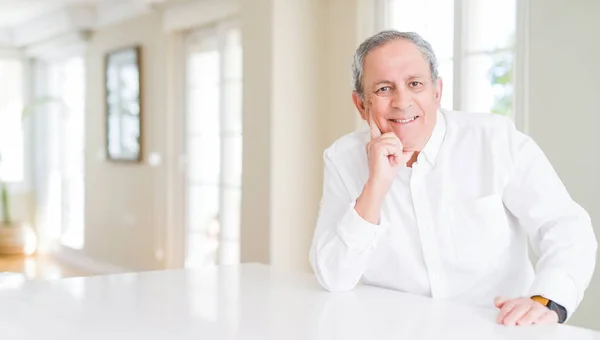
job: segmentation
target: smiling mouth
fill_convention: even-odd
[[[389,121],[396,123],[403,124],[410,123],[420,117],[418,116],[415,116],[404,119],[389,119]]]

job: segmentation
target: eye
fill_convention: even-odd
[[[379,92],[388,92],[392,89],[391,88],[390,86],[384,86],[380,88],[376,91]]]
[[[416,88],[417,87],[421,86],[422,84],[422,83],[417,81],[413,81],[409,83],[410,87]]]

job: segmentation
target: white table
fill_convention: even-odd
[[[331,293],[322,290],[312,275],[277,270],[261,265],[252,265],[186,270],[161,271],[45,281],[28,281],[20,287],[11,286],[0,288],[0,335],[3,339],[26,340],[120,339],[142,340],[159,339],[192,339],[196,340],[217,339],[328,339],[525,339],[600,339],[600,333],[565,325],[514,327],[501,326],[495,323],[496,311],[473,308],[469,306],[415,296],[378,288],[361,286],[351,292]]]

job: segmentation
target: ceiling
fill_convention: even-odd
[[[61,8],[71,6],[92,6],[116,4],[128,2],[132,2],[148,4],[163,1],[161,0],[0,0],[0,28],[9,28],[22,23],[29,21],[58,10]]]

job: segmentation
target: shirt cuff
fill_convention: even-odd
[[[567,312],[567,321],[573,313],[579,302],[578,290],[573,280],[568,275],[557,270],[546,270],[538,273],[529,292],[529,296],[540,295],[564,307]]]
[[[376,247],[381,235],[388,229],[388,224],[386,220],[381,217],[378,225],[370,223],[362,218],[355,210],[355,202],[353,202],[339,224],[338,225],[337,231],[342,240],[349,248],[360,251],[364,251],[370,246]]]

